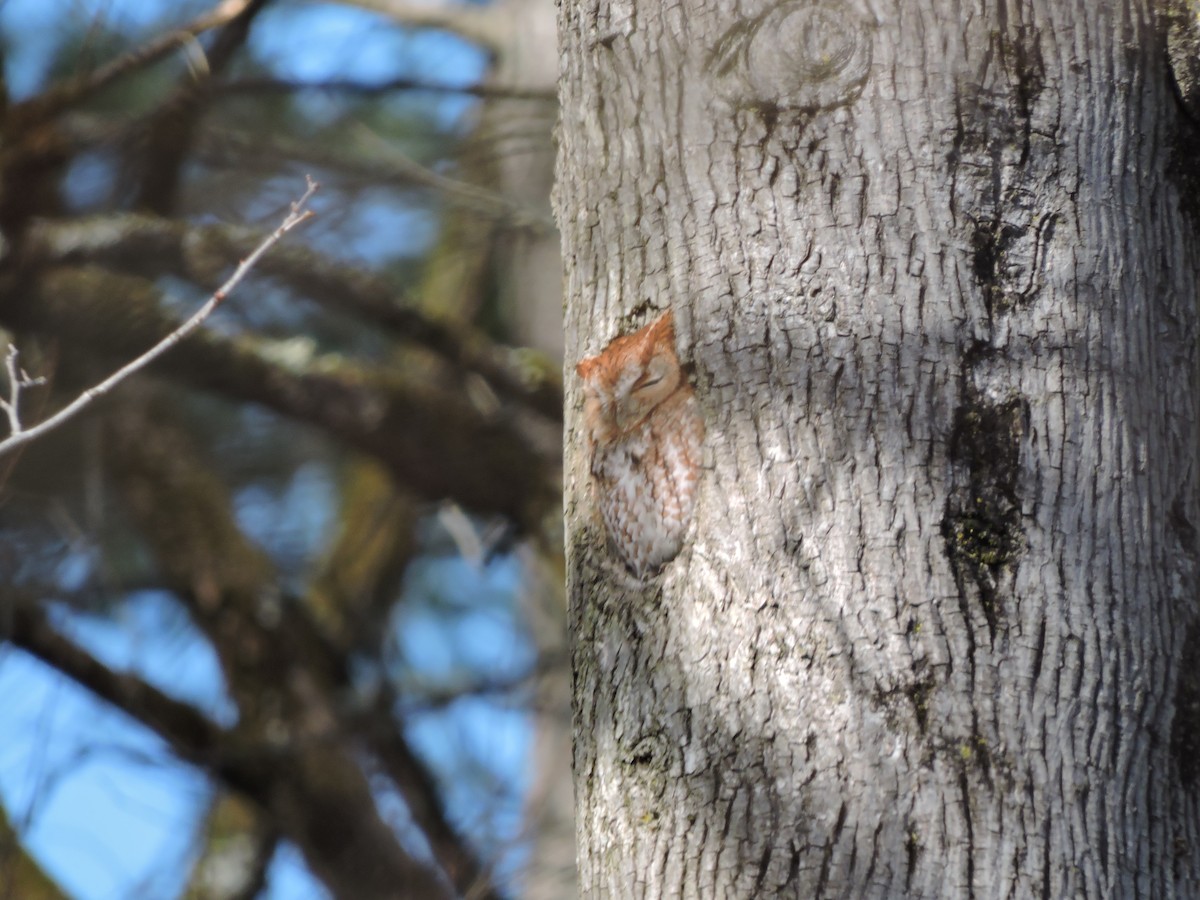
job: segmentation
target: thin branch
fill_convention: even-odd
[[[249,93],[293,93],[305,91],[316,91],[351,94],[372,97],[398,92],[425,92],[439,94],[454,94],[489,99],[523,100],[553,103],[558,99],[554,89],[520,87],[489,84],[452,85],[407,78],[399,78],[371,84],[349,79],[332,79],[321,81],[308,81],[259,77],[251,77],[228,82],[214,87],[216,95],[235,95]]]
[[[443,710],[464,699],[485,699],[527,712],[535,712],[538,707],[535,699],[526,695],[542,680],[556,671],[566,673],[562,658],[538,660],[536,665],[525,671],[501,677],[466,680],[462,684],[416,685],[405,692],[411,695],[394,700],[396,718],[406,721],[415,716]]]
[[[43,612],[23,597],[8,592],[3,595],[4,607],[0,622],[0,637],[36,657],[151,729],[164,739],[180,757],[198,763],[211,763],[225,736],[222,728],[193,706],[173,698],[133,674],[115,672],[70,639],[63,636],[50,625]]]
[[[279,342],[244,332],[232,337],[204,329],[155,363],[156,376],[243,402],[260,404],[325,431],[337,440],[383,461],[401,482],[423,498],[450,498],[468,508],[505,515],[527,527],[540,519],[538,509],[561,498],[558,476],[561,443],[529,417],[487,413],[459,386],[432,379],[425,368],[368,364],[331,353],[311,357],[299,347],[281,358]],[[52,267],[33,278],[19,300],[0,309],[0,320],[19,330],[54,335],[63,354],[100,353],[117,360],[132,358],[178,325],[161,307],[161,289],[147,280],[118,274],[102,267]],[[113,335],[99,347],[94,339],[97,332]]]
[[[347,722],[366,742],[377,763],[397,788],[414,820],[429,843],[436,859],[462,896],[478,897],[482,900],[499,900],[500,895],[477,855],[449,820],[432,771],[412,749],[392,715],[395,703],[390,691],[383,690],[376,698],[373,708]]]
[[[364,125],[348,127],[349,138],[333,150],[310,140],[290,139],[242,129],[224,128],[218,125],[206,126],[204,138],[198,145],[198,159],[219,166],[233,166],[241,171],[268,171],[266,161],[271,161],[270,172],[275,172],[281,159],[338,171],[343,185],[351,182],[349,176],[374,186],[391,183],[424,187],[437,191],[450,204],[488,216],[513,229],[527,229],[536,235],[555,233],[556,224],[551,216],[486,188],[447,177],[407,156]]]
[[[535,353],[495,344],[485,334],[459,323],[444,322],[424,314],[412,298],[399,298],[394,285],[353,265],[337,262],[303,245],[283,245],[259,264],[258,273],[274,278],[328,308],[343,311],[381,326],[402,339],[420,344],[455,365],[481,376],[497,394],[530,408],[553,421],[561,420],[563,398],[557,368],[552,368]],[[148,277],[178,272],[202,285],[213,284],[217,261],[248,251],[260,233],[242,226],[193,224],[127,212],[86,220],[34,222],[28,235],[39,260],[60,264],[95,263]]]
[[[144,368],[196,330],[217,309],[260,259],[290,231],[314,215],[312,211],[304,208],[319,186],[309,175],[306,190],[299,200],[293,203],[288,214],[278,228],[262,241],[252,253],[241,262],[230,277],[197,312],[146,352],[118,370],[101,382],[85,391],[57,413],[32,428],[14,431],[9,437],[0,442],[0,456],[58,427],[111,390],[131,375]]]
[[[284,753],[247,740],[245,733],[225,730],[191,705],[178,701],[136,676],[112,670],[52,627],[41,610],[11,592],[0,595],[0,638],[33,655],[160,735],[180,758],[211,771],[227,785],[273,813],[286,836],[300,847],[315,874],[329,885],[336,896],[367,897],[395,896],[391,888],[398,884],[413,888],[408,897],[448,898],[449,891],[431,865],[411,857],[382,818],[356,760],[341,747],[313,742],[295,744]]]
[[[328,813],[317,791],[348,792],[336,801],[339,806],[367,805],[370,794],[352,757],[359,757],[338,722],[340,708],[352,687],[346,659],[332,645],[305,602],[281,597],[286,614],[266,628],[254,612],[264,594],[275,589],[277,574],[260,549],[245,538],[233,520],[233,505],[227,490],[213,472],[198,459],[189,434],[151,407],[125,410],[109,431],[110,475],[134,527],[145,536],[156,569],[162,573],[169,588],[180,595],[224,663],[229,689],[238,707],[240,727],[260,740],[266,722],[283,718],[293,739],[289,760],[279,762],[294,773],[294,784],[310,797],[306,807],[319,816]],[[436,859],[452,878],[463,876],[473,885],[482,870],[464,838],[448,828],[440,805],[426,818],[422,805],[410,803],[416,825],[426,831]],[[252,660],[243,651],[248,640],[263,648]],[[394,895],[345,891],[337,896],[370,897]],[[442,895],[414,889],[410,896],[430,897]],[[198,596],[194,586],[204,584],[210,597]],[[289,777],[285,771],[267,774],[273,780]],[[305,759],[320,761],[317,768],[308,770]],[[273,691],[270,703],[263,703],[264,690]],[[268,801],[263,804],[273,811],[280,809]],[[370,825],[360,817],[358,828]],[[296,825],[279,823],[294,832]]]
[[[191,152],[200,119],[208,105],[212,81],[224,73],[248,37],[252,23],[270,0],[242,0],[240,13],[217,32],[208,51],[202,78],[193,73],[166,98],[148,118],[148,127],[142,138],[133,171],[137,185],[133,201],[137,207],[163,213],[175,208],[184,166]]]
[[[349,5],[381,13],[399,24],[412,28],[428,28],[445,30],[498,55],[512,45],[512,35],[520,26],[514,11],[495,4],[497,8],[464,4],[444,4],[412,3],[402,0],[344,0]]]
[[[157,61],[181,46],[188,52],[193,69],[206,69],[204,56],[196,41],[198,35],[224,25],[240,16],[253,0],[222,0],[214,8],[178,29],[160,34],[141,46],[91,72],[56,86],[30,100],[15,106],[11,112],[10,124],[18,121],[23,127],[50,117],[107,86],[125,74]]]
[[[0,399],[0,407],[7,415],[12,433],[16,434],[22,431],[19,408],[20,394],[23,389],[45,383],[45,377],[31,378],[19,364],[19,352],[15,344],[10,344],[6,356],[6,367],[9,384],[9,397],[7,401]]]
[[[379,160],[396,175],[415,183],[440,191],[449,199],[465,207],[506,220],[516,227],[534,227],[550,234],[557,226],[551,217],[526,208],[501,194],[483,187],[443,175],[409,157],[366,125],[358,124],[351,129],[354,137],[363,144],[370,157]]]

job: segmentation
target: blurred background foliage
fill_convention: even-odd
[[[4,82],[0,101],[0,342],[18,347],[23,368],[46,382],[21,394],[23,424],[32,425],[147,348],[198,307],[316,178],[315,218],[284,238],[197,334],[65,427],[0,459],[0,898],[570,897],[574,894],[568,690],[561,585],[561,279],[550,207],[556,64],[553,3],[537,0],[455,5],[284,0],[4,0],[0,5]]]

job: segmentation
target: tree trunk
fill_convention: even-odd
[[[1200,632],[1197,597],[1197,300],[1200,290],[1196,128],[1175,101],[1158,9],[1138,0],[933,0],[753,3],[740,16],[723,3],[642,4],[570,0],[561,6],[563,62],[559,205],[567,278],[567,355],[573,363],[672,308],[679,354],[690,373],[707,432],[696,510],[678,556],[639,583],[607,546],[582,435],[578,379],[573,379],[566,442],[569,585],[575,668],[575,772],[583,897],[1200,897]]]

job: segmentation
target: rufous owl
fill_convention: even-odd
[[[615,552],[639,580],[653,573],[677,555],[693,512],[705,429],[694,393],[684,375],[677,355],[672,311],[668,311],[647,326],[611,341],[599,354],[580,361],[575,368],[582,381],[584,400],[584,424],[597,505]]]

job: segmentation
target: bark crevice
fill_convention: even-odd
[[[1179,779],[1184,788],[1193,789],[1200,778],[1200,623],[1193,623],[1185,638],[1175,686],[1174,716],[1171,735],[1171,751],[1178,767]]]
[[[964,397],[956,410],[951,431],[949,453],[952,464],[963,473],[948,498],[942,528],[947,554],[962,599],[971,593],[986,621],[993,642],[1004,610],[1003,592],[1026,545],[1021,524],[1021,508],[1017,491],[1021,441],[1028,416],[1028,402],[1016,396],[999,401],[989,399],[971,383],[968,370]],[[972,354],[968,354],[963,367],[969,366]]]

